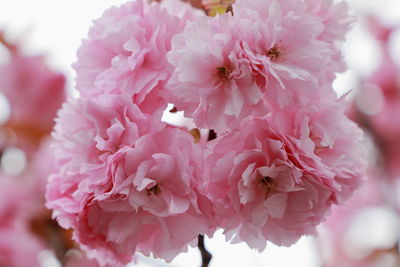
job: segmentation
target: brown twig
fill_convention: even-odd
[[[205,247],[204,242],[204,237],[203,235],[199,235],[198,238],[198,247],[201,254],[202,259],[202,263],[201,267],[208,267],[209,264],[212,258],[212,255],[207,250]]]
[[[18,48],[17,45],[13,44],[6,40],[5,35],[5,33],[1,31],[0,32],[0,46],[2,45],[11,52],[17,52]]]

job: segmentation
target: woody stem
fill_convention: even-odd
[[[202,263],[201,267],[208,267],[210,262],[212,258],[212,257],[211,253],[206,250],[204,243],[204,237],[203,235],[199,235],[198,238],[198,247],[201,254],[202,259]]]

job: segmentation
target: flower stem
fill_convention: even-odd
[[[199,235],[198,238],[198,247],[201,254],[202,259],[202,263],[201,267],[208,267],[210,262],[212,258],[212,256],[210,252],[205,248],[204,241],[204,237],[203,235]]]

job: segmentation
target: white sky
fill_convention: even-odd
[[[32,53],[46,53],[51,64],[56,68],[66,74],[69,81],[69,88],[73,87],[74,72],[70,66],[76,59],[75,55],[81,41],[86,35],[92,20],[98,18],[104,10],[112,5],[125,2],[125,0],[97,0],[93,1],[73,0],[0,0],[0,29],[6,29],[13,32],[12,37],[16,38],[20,34],[30,44],[27,50]],[[211,267],[221,266],[288,267],[296,266],[307,267],[315,267],[319,266],[315,253],[312,239],[305,238],[290,248],[279,248],[272,245],[268,246],[263,254],[249,249],[245,244],[231,245],[225,243],[221,234],[217,234],[213,240],[206,240],[207,245],[214,256]],[[341,93],[356,87],[355,73],[366,73],[371,72],[378,59],[370,51],[374,44],[365,39],[364,33],[357,28],[349,37],[350,42],[347,46],[346,51],[351,66],[356,68],[343,75],[336,81],[335,86]],[[388,22],[400,21],[400,0],[353,0],[354,6],[363,12],[366,6],[371,6],[377,12],[384,12]],[[198,266],[200,259],[197,249],[191,249],[189,253],[180,255],[169,265],[149,259],[140,260],[140,266],[173,266],[178,267]],[[0,63],[2,59],[0,50]],[[25,33],[29,33],[26,37]]]

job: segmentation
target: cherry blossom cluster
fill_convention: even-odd
[[[100,260],[103,265],[123,265],[133,260],[136,252],[170,261],[178,254],[197,244],[198,235],[211,235],[218,229],[222,229],[231,242],[245,242],[252,248],[263,250],[268,242],[288,246],[306,234],[313,234],[317,225],[325,218],[333,204],[342,203],[360,183],[365,167],[364,151],[361,147],[362,131],[344,115],[344,99],[338,99],[332,88],[335,73],[346,69],[339,48],[352,21],[343,2],[308,0],[239,0],[227,7],[224,14],[211,17],[179,0],[165,0],[160,3],[135,0],[108,10],[93,25],[78,52],[78,60],[74,65],[80,97],[67,101],[59,112],[54,132],[56,172],[50,176],[47,193],[47,204],[62,227],[73,229],[73,237],[90,256]],[[162,116],[169,103],[197,125],[195,131],[163,122]],[[210,129],[210,137],[193,135]]]

